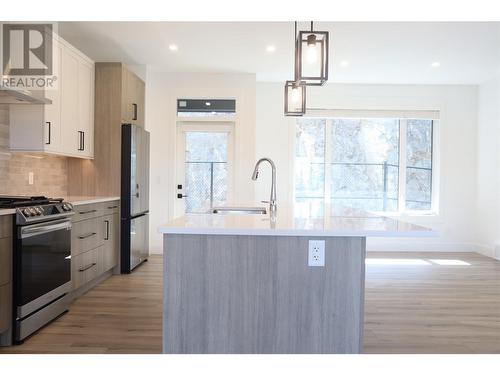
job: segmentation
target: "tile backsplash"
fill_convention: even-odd
[[[45,195],[51,197],[62,197],[67,196],[67,184],[68,158],[55,156],[31,154],[17,153],[9,151],[9,110],[7,105],[0,105],[0,195]],[[29,173],[33,171],[34,177],[33,184],[29,185]]]

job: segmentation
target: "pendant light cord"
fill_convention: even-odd
[[[311,21],[311,32],[313,32],[313,21]]]

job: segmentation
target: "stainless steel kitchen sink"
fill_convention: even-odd
[[[267,214],[267,211],[265,207],[215,207],[210,210],[210,213],[217,214],[258,214],[263,215]]]

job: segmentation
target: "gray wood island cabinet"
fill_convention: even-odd
[[[425,228],[381,217],[351,218],[330,218],[326,220],[283,218],[272,222],[262,215],[186,215],[159,228],[164,236],[164,302],[163,353],[361,353],[363,349],[364,294],[366,236],[431,236],[433,232]],[[324,241],[323,265],[310,264],[310,240]]]

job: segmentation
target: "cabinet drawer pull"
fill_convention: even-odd
[[[113,209],[118,208],[118,205],[114,205],[116,206],[108,206],[107,209]]]
[[[91,264],[79,269],[78,271],[81,272],[83,272],[97,265],[97,263],[93,263]]]
[[[92,209],[94,210],[83,211],[79,211],[79,214],[85,214],[97,212],[97,209]]]
[[[85,239],[93,236],[97,234],[96,232],[92,232],[94,233],[90,233],[82,236],[77,237],[80,239]]]

